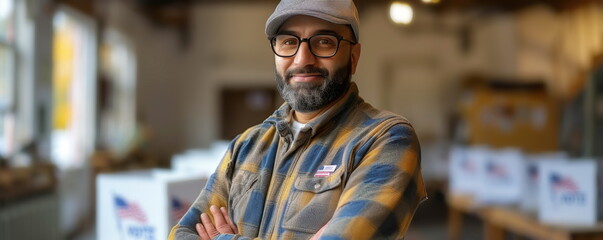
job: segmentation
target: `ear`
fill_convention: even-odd
[[[362,44],[358,43],[354,45],[353,45],[351,53],[352,74],[355,74],[356,68],[360,57],[361,51],[361,45]]]

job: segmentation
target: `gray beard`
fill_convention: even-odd
[[[346,65],[337,69],[333,75],[329,74],[328,70],[320,68],[310,67],[294,69],[287,71],[285,75],[285,79],[276,71],[275,76],[278,89],[281,96],[296,112],[311,112],[316,111],[336,100],[346,92],[351,84],[351,62]],[[320,73],[324,80],[323,82],[318,84],[314,83],[297,83],[294,87],[290,83],[290,79],[293,74],[298,73],[316,73]]]

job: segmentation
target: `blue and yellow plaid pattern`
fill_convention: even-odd
[[[327,225],[320,239],[401,239],[406,232],[417,207],[426,197],[420,167],[420,145],[412,127],[404,118],[389,112],[378,110],[363,101],[358,95],[358,90],[354,82],[347,93],[331,108],[304,127],[295,140],[290,127],[291,109],[286,103],[262,123],[247,130],[232,141],[218,168],[187,213],[171,231],[169,239],[198,239],[194,225],[199,222],[199,213],[204,212],[209,213],[209,206],[227,207],[231,218],[238,228],[240,235],[222,234],[213,239],[308,239],[322,227]],[[325,176],[315,175],[324,165],[336,165]]]

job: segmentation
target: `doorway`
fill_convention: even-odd
[[[250,127],[261,123],[273,113],[283,102],[279,95],[277,90],[273,87],[223,87],[220,94],[221,104],[221,126],[220,139],[230,140]]]

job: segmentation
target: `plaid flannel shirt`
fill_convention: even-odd
[[[326,227],[320,239],[400,239],[404,237],[416,209],[426,197],[420,167],[420,149],[418,140],[413,129],[406,119],[392,113],[375,109],[360,98],[354,82],[345,96],[327,111],[306,125],[294,141],[290,126],[291,109],[286,103],[264,122],[247,130],[232,141],[219,166],[187,213],[171,231],[169,239],[199,239],[194,227],[199,221],[199,213],[208,212],[211,205],[227,208],[231,219],[238,226],[239,235],[221,234],[213,239],[308,239],[324,226]]]

